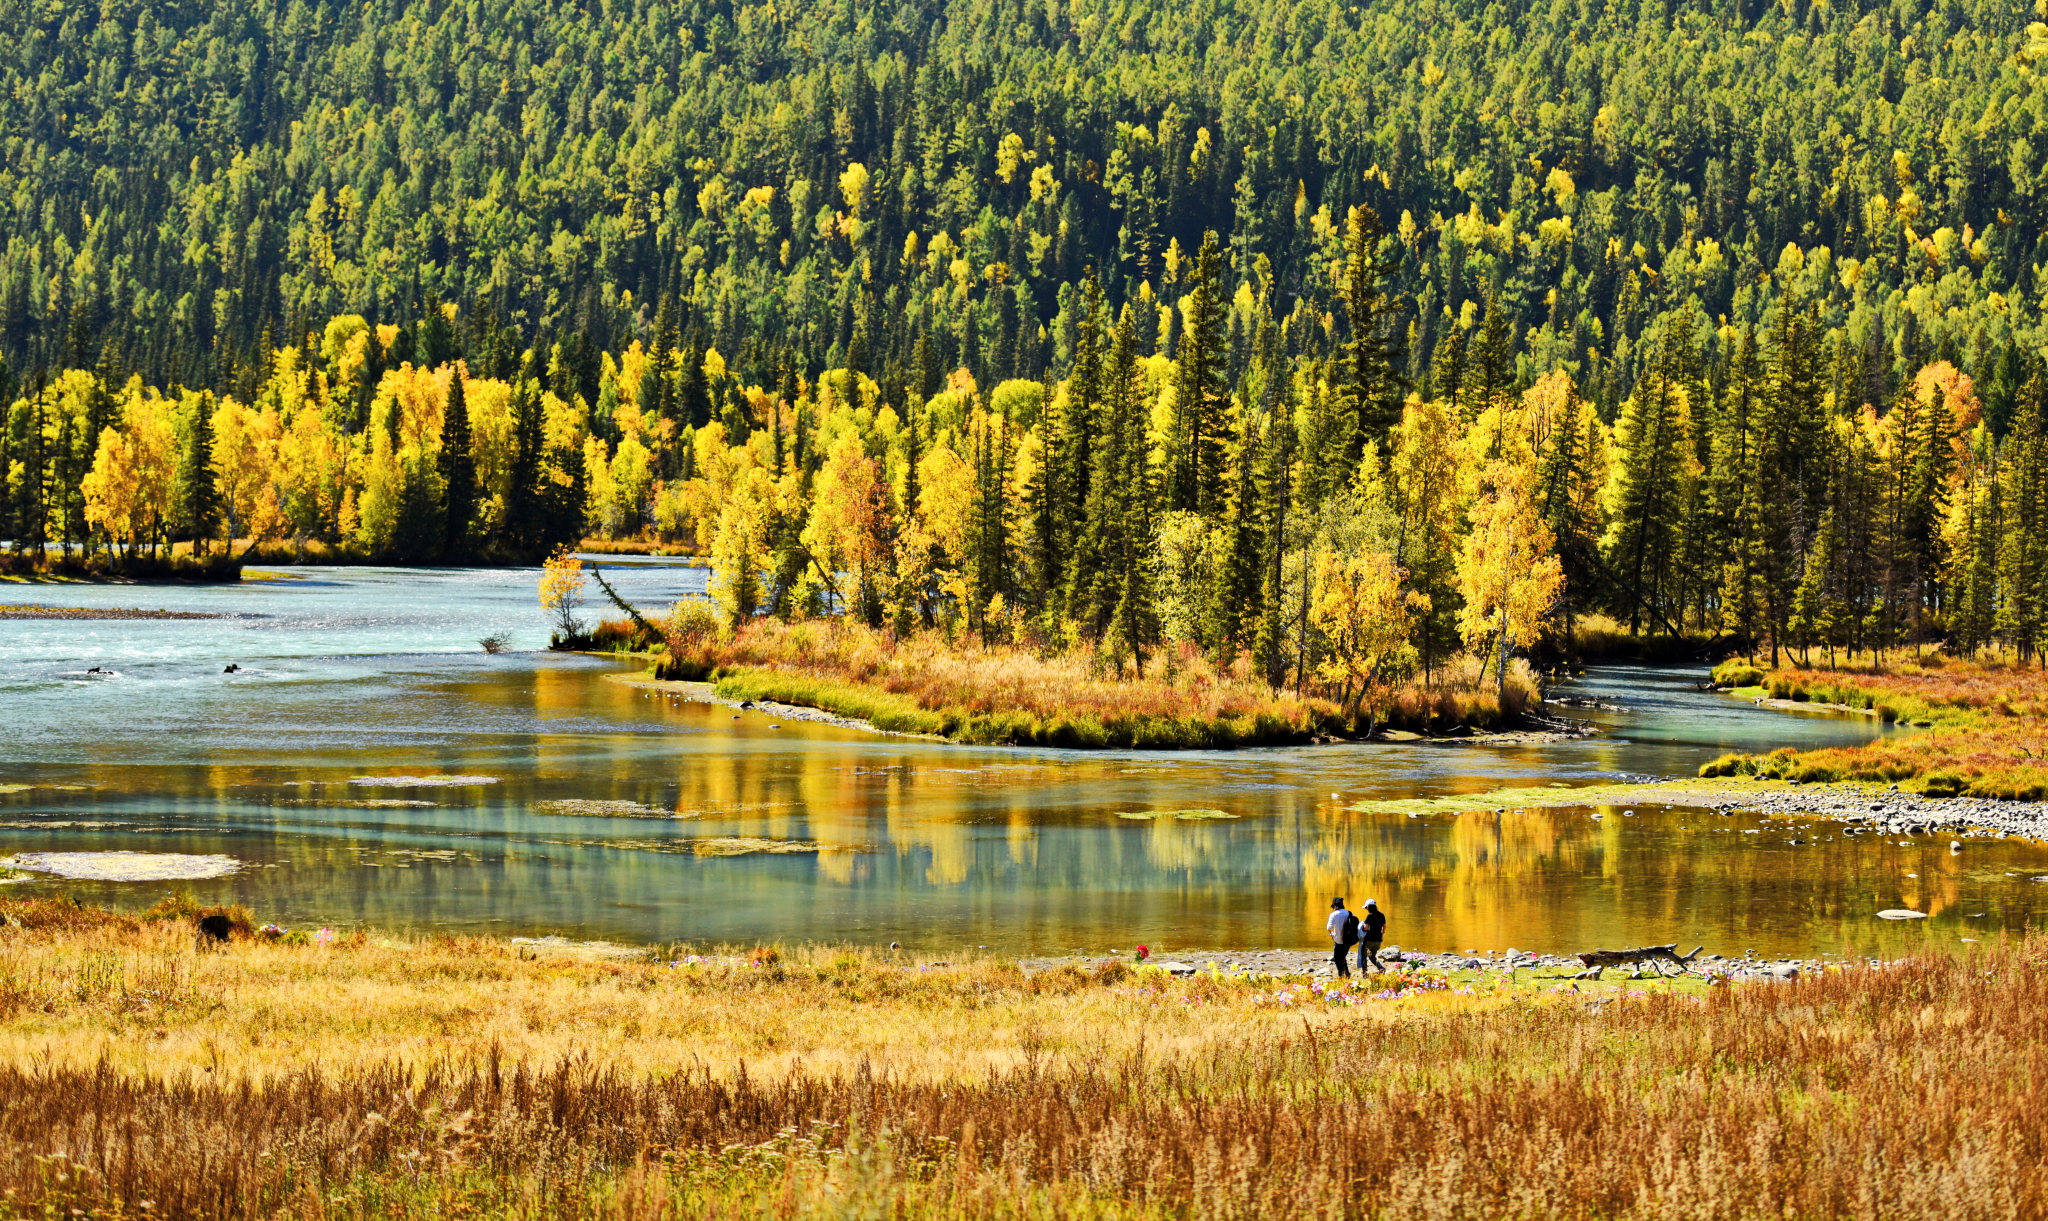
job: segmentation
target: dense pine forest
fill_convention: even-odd
[[[1477,4],[1474,0],[836,3],[132,3],[10,2],[0,60],[0,387],[6,402],[4,535],[17,565],[60,551],[125,563],[178,542],[427,563],[529,559],[586,536],[682,540],[711,555],[729,617],[841,612],[900,633],[933,627],[1093,650],[1119,672],[1178,642],[1280,682],[1313,676],[1347,693],[1465,655],[1491,667],[1600,613],[1629,631],[1802,656],[1936,642],[2038,655],[2048,612],[2048,30],[2040,2]]]

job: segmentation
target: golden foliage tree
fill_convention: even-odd
[[[1489,640],[1498,657],[1497,689],[1505,693],[1507,661],[1514,648],[1533,641],[1563,586],[1562,566],[1554,551],[1554,539],[1536,500],[1534,470],[1525,463],[1498,461],[1488,464],[1481,477],[1482,492],[1471,510],[1471,530],[1464,542],[1458,563],[1457,584],[1466,603],[1460,613],[1460,629],[1470,647]]]

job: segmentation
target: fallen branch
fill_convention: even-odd
[[[599,567],[594,564],[589,569],[604,592],[617,608],[624,612],[646,636],[661,639],[665,634],[618,594],[603,576]]]
[[[1678,964],[1683,971],[1705,948],[1701,945],[1687,955],[1676,954],[1676,942],[1667,945],[1646,947],[1626,950],[1596,950],[1575,955],[1587,969],[1572,978],[1599,979],[1606,968],[1630,965],[1639,966],[1646,963],[1653,965],[1661,976],[1664,972],[1661,964],[1666,961]]]

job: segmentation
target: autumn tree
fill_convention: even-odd
[[[1458,589],[1465,602],[1460,612],[1460,628],[1469,643],[1485,642],[1483,655],[1497,659],[1497,690],[1505,694],[1508,660],[1516,648],[1533,644],[1564,583],[1562,566],[1554,551],[1554,539],[1535,496],[1533,473],[1527,467],[1509,462],[1496,462],[1482,476],[1485,489],[1471,509],[1471,529],[1462,546],[1457,573]]]

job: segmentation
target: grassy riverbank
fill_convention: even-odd
[[[1780,984],[1669,991],[1635,982],[1562,993],[1486,985],[1338,999],[1283,982],[1064,967],[1029,976],[999,959],[937,965],[853,951],[544,956],[502,941],[341,936],[328,945],[245,940],[201,951],[185,925],[138,923],[57,904],[0,904],[0,1215],[139,1217],[1102,1217],[1874,1217],[1966,1221],[2047,1211],[2048,937]]]
[[[723,637],[706,634],[664,642],[658,671],[663,677],[713,680],[721,697],[791,703],[865,721],[889,731],[935,735],[969,743],[1102,748],[1207,748],[1294,743],[1392,728],[1434,734],[1457,734],[1521,725],[1541,703],[1533,676],[1521,661],[1512,666],[1504,698],[1474,660],[1462,657],[1432,676],[1376,689],[1354,709],[1332,700],[1271,687],[1238,668],[1220,669],[1191,649],[1151,658],[1141,675],[1108,672],[1084,652],[1044,653],[1020,646],[951,642],[935,632],[900,638],[838,619],[787,624],[761,619]],[[632,624],[619,619],[602,624],[587,637],[597,647],[639,644]]]
[[[2048,674],[2036,666],[1959,660],[1932,655],[1919,659],[1837,669],[1786,668],[1768,671],[1727,662],[1715,671],[1717,681],[1735,688],[1733,695],[1866,710],[1887,721],[1920,727],[1924,732],[1891,735],[1863,745],[1798,752],[1787,749],[1760,755],[1728,754],[1702,767],[1700,775],[1797,779],[1803,783],[1847,780],[1898,783],[1903,790],[1937,797],[1968,796],[2024,801],[2048,800]]]
[[[218,553],[196,556],[189,554],[159,554],[142,551],[124,554],[102,548],[91,550],[51,550],[40,554],[10,550],[0,551],[0,580],[112,582],[229,583],[241,580],[245,556]]]

